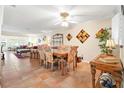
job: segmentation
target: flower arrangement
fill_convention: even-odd
[[[101,28],[96,34],[96,38],[99,39],[99,46],[101,50],[101,53],[106,54],[108,54],[110,52],[108,48],[106,46],[106,42],[111,36],[109,30],[111,30],[111,28]]]

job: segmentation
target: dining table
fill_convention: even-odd
[[[53,56],[64,58],[67,58],[68,57],[68,53],[70,52],[66,51],[56,50],[58,51],[53,51]]]

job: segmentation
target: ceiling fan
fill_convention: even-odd
[[[61,7],[56,7],[59,13],[57,13],[57,15],[59,14],[59,16],[57,16],[57,19],[58,20],[54,21],[54,25],[60,25],[66,27],[70,26],[72,24],[82,23],[90,20],[98,19],[105,18],[109,17],[109,14],[111,16],[109,13],[108,16],[106,15],[103,14],[105,13],[97,13],[100,11],[88,11],[91,10],[93,6],[93,9],[94,7],[93,5],[92,7],[86,6],[89,7],[89,10],[88,10],[84,7],[84,10],[83,7],[81,6],[59,6]],[[82,7],[82,11],[81,9]],[[86,9],[86,12],[85,10]]]
[[[60,12],[59,17],[60,15],[60,20],[56,23],[54,24],[57,25],[59,24],[64,27],[68,27],[69,25],[69,23],[75,23],[73,24],[78,23],[77,21],[73,21],[72,22],[71,17],[69,13],[70,12],[62,11],[64,12]]]
[[[78,15],[74,14],[72,16],[69,12],[65,11],[61,12],[60,12],[59,16],[59,20],[54,24],[56,25],[60,25],[64,27],[69,27],[70,24],[75,24],[86,21],[90,19],[92,19],[96,17],[99,18],[99,16],[97,15],[90,15],[78,14],[80,15],[76,14]],[[75,18],[76,18],[76,19],[75,20]]]

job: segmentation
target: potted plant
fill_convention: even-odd
[[[96,34],[96,38],[99,39],[99,46],[101,50],[101,53],[104,54],[109,54],[110,51],[109,50],[106,46],[107,39],[108,40],[111,36],[109,30],[111,30],[111,28],[101,28]]]

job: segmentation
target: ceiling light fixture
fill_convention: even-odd
[[[61,17],[66,18],[69,16],[69,13],[65,12],[61,12],[60,15]]]
[[[70,23],[74,24],[78,22],[72,20],[72,16],[68,13],[70,12],[68,12],[64,10],[65,11],[61,11],[59,15],[60,16],[58,20],[59,21],[54,24],[57,25],[59,24],[64,27],[68,27],[70,24]]]
[[[60,24],[64,27],[68,27],[69,25],[68,21],[69,13],[67,12],[61,12],[60,15],[62,20],[62,24]]]

